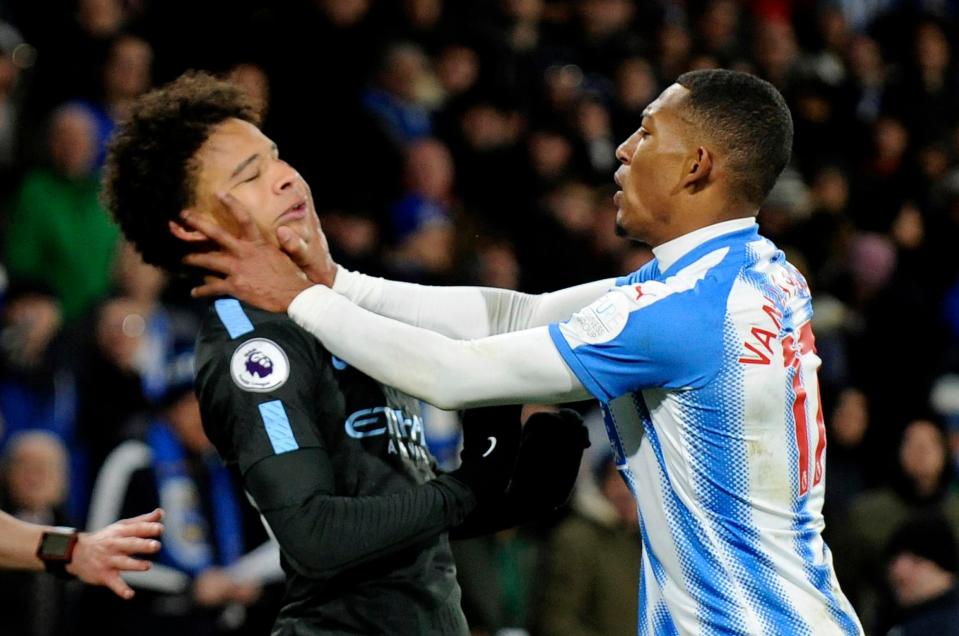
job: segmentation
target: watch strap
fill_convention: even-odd
[[[69,579],[74,577],[66,570],[66,566],[72,562],[73,554],[80,534],[76,529],[68,527],[56,527],[43,533],[37,549],[36,555],[44,564],[45,570],[59,578]],[[56,552],[50,551],[50,542],[54,539],[61,543],[65,540],[65,545]]]

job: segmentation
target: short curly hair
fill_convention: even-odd
[[[118,126],[109,144],[101,197],[128,240],[133,243],[146,262],[174,273],[185,272],[180,260],[192,249],[189,244],[178,239],[169,232],[168,221],[178,219],[180,212],[194,204],[198,168],[194,158],[215,127],[233,117],[259,126],[259,119],[255,109],[238,87],[204,72],[190,71],[174,81],[139,98],[128,115]]]

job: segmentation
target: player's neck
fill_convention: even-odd
[[[755,224],[755,219],[751,216],[733,219],[695,228],[653,248],[653,252],[659,263],[660,270],[665,271],[686,254],[697,247],[708,241],[723,235],[749,228]]]

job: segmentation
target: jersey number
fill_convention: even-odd
[[[796,438],[799,456],[799,464],[800,496],[806,495],[809,488],[809,456],[807,406],[807,392],[801,381],[801,366],[800,357],[803,352],[815,352],[815,343],[810,323],[808,321],[801,327],[798,344],[792,336],[784,341],[784,366],[793,371],[792,386],[795,395],[792,406],[794,418]],[[815,462],[813,480],[813,487],[821,482],[823,475],[822,459],[826,445],[823,412],[817,384],[816,409],[817,441],[815,451]]]

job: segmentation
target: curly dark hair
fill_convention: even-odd
[[[791,158],[793,137],[793,123],[789,109],[781,93],[770,83],[750,74],[722,69],[687,71],[675,81],[689,90],[687,105],[702,128],[710,132],[728,155],[732,176],[732,193],[749,203],[758,207],[765,200],[779,176]]]
[[[146,262],[173,272],[184,272],[180,260],[191,250],[190,245],[174,237],[168,229],[168,221],[178,219],[180,211],[194,204],[198,167],[193,158],[217,125],[233,117],[258,125],[259,120],[255,110],[238,87],[204,72],[190,71],[169,84],[145,94],[136,101],[129,116],[119,124],[109,144],[101,197],[105,205],[115,218],[127,239],[133,243]]]

